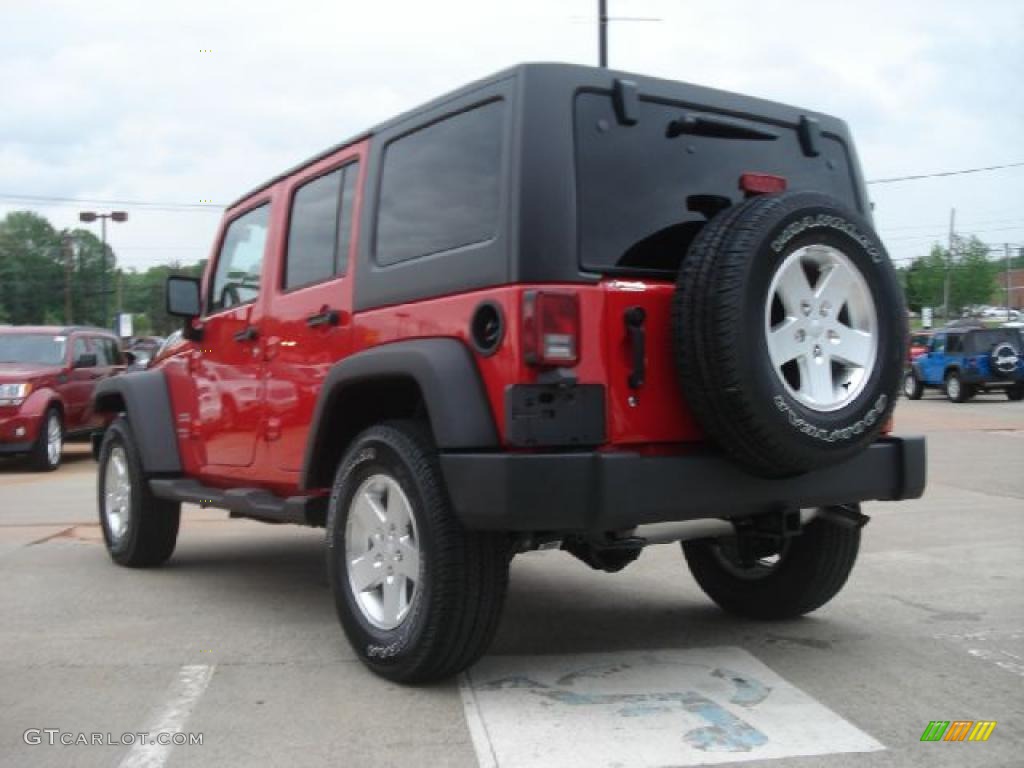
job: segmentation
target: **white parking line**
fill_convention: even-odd
[[[477,758],[482,768],[611,767],[686,766],[885,749],[880,743],[793,686],[741,648],[719,648],[570,656],[489,657],[461,678],[462,698]]]
[[[182,667],[178,677],[168,692],[168,698],[154,714],[150,721],[146,743],[137,742],[121,762],[119,768],[160,768],[167,760],[173,745],[156,743],[160,734],[172,734],[181,732],[196,703],[206,689],[214,670],[214,665],[187,665]]]

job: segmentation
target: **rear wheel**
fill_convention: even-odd
[[[906,397],[911,400],[920,400],[923,394],[923,385],[913,371],[907,371],[904,377],[904,383],[903,390]]]
[[[799,535],[783,539],[781,544],[756,552],[753,560],[745,563],[740,558],[735,538],[687,541],[681,544],[687,563],[699,586],[712,600],[726,611],[749,618],[769,620],[791,618],[814,611],[832,599],[846,583],[859,551],[860,529],[855,525],[819,516],[807,524]]]
[[[949,400],[956,403],[963,403],[968,401],[974,396],[975,392],[974,388],[970,385],[963,382],[960,374],[956,371],[950,371],[947,375],[945,381],[945,391]]]
[[[395,421],[370,428],[357,437],[338,470],[329,503],[327,530],[327,566],[339,619],[355,652],[373,672],[396,682],[419,683],[445,679],[467,668],[485,652],[499,623],[508,581],[509,549],[507,538],[500,534],[466,531],[458,520],[448,498],[433,441],[425,428],[414,422]]]
[[[133,434],[128,419],[121,415],[112,423],[105,433],[99,456],[98,493],[101,526],[109,555],[119,565],[131,567],[152,567],[164,563],[174,551],[180,523],[180,503],[154,497],[144,474]]]
[[[1019,401],[1024,399],[1024,384],[1017,384],[1005,390],[1009,400],[1014,401]]]
[[[59,466],[62,458],[63,440],[63,423],[59,409],[52,405],[46,412],[39,428],[39,433],[30,455],[30,465],[37,471],[55,471]]]

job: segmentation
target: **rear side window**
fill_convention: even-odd
[[[349,164],[309,182],[298,189],[292,203],[283,288],[287,290],[320,282],[345,273],[351,236],[351,218],[359,164]]]
[[[504,106],[500,99],[452,116],[396,140],[387,147],[384,154],[376,235],[376,262],[386,265],[491,240],[498,234]]]
[[[253,301],[258,298],[269,218],[269,205],[265,204],[233,220],[229,225],[219,254],[209,302],[209,311],[214,312]]]

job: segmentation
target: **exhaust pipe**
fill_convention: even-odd
[[[646,544],[661,544],[707,538],[715,538],[735,536],[736,530],[732,522],[726,519],[710,518],[687,521],[658,523],[639,526],[631,532],[630,536],[644,540]],[[818,508],[800,510],[800,526],[806,525],[819,514]]]

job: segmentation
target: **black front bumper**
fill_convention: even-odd
[[[472,529],[519,531],[605,531],[627,529],[641,524],[709,518],[742,517],[785,508],[809,508],[874,500],[897,500],[921,497],[925,488],[926,458],[924,437],[896,438],[883,438],[854,458],[841,464],[790,478],[770,479],[750,475],[725,456],[710,453],[653,457],[624,453],[442,454],[441,463],[451,499],[463,524]]]
[[[0,455],[13,454],[22,454],[30,452],[33,448],[33,442],[11,443],[0,442]]]

